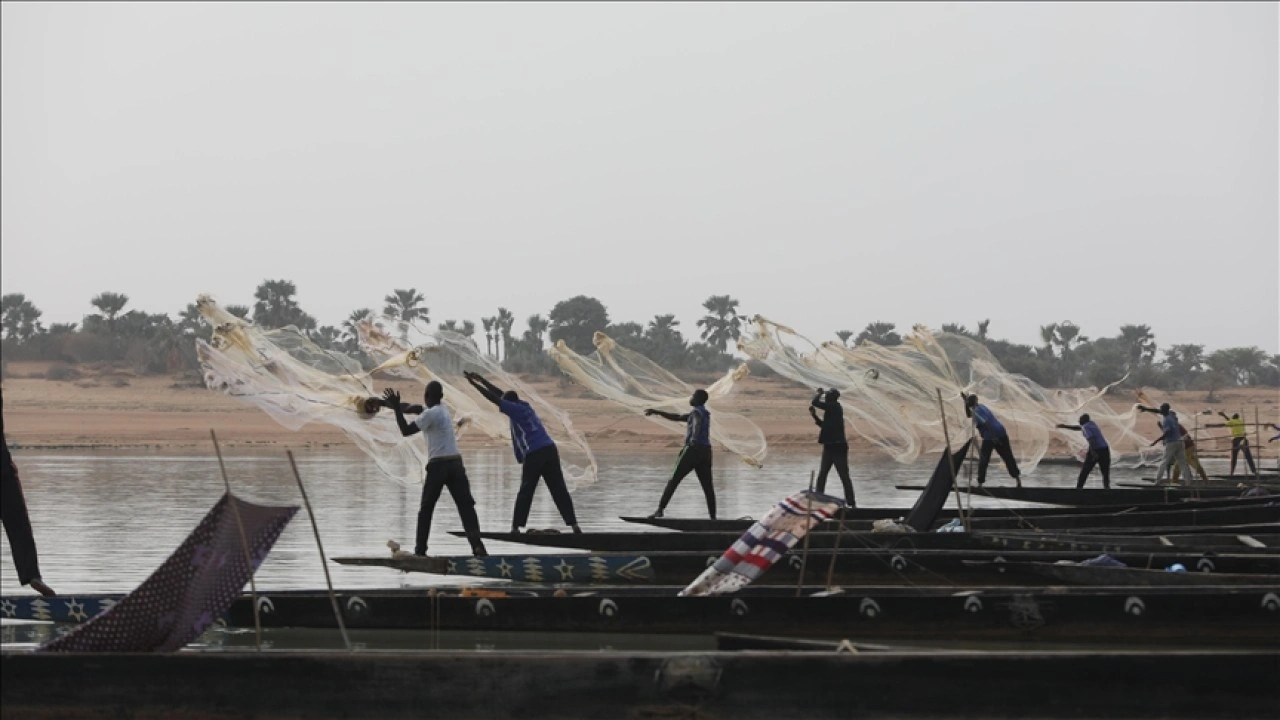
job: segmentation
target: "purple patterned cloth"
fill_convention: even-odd
[[[252,504],[226,493],[168,559],[136,589],[114,605],[67,634],[43,645],[36,651],[87,652],[174,652],[195,639],[231,606],[299,507],[295,506],[273,507]],[[253,565],[247,564],[232,503],[239,513]]]

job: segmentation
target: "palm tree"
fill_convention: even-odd
[[[510,330],[514,323],[514,316],[510,311],[505,308],[499,307],[498,312],[494,319],[495,321],[495,333],[501,341],[502,346],[500,355],[505,356],[507,343],[510,338]]]
[[[1050,325],[1040,326],[1040,334],[1045,352],[1049,357],[1053,357],[1053,345],[1056,337],[1057,323],[1051,323]]]
[[[464,320],[461,325],[459,332],[462,335],[468,338],[472,338],[475,333],[476,329],[475,323],[470,320]]]
[[[344,351],[353,352],[359,350],[359,324],[372,315],[372,310],[368,308],[363,308],[352,311],[347,319],[343,322],[341,327],[342,331],[341,338]]]
[[[676,320],[673,314],[655,315],[646,329],[645,338],[651,343],[655,357],[653,359],[660,364],[666,365],[683,363],[686,346],[684,339],[677,328],[680,323]]]
[[[251,308],[248,306],[231,304],[233,305],[226,305],[224,309],[229,313],[241,319],[248,320]]]
[[[444,332],[452,332],[457,333],[460,329],[456,320],[450,319],[438,325],[438,330]]]
[[[108,330],[111,334],[115,334],[115,322],[117,317],[128,303],[129,299],[127,295],[113,292],[102,292],[91,299],[91,304],[99,310],[106,319]]]
[[[485,332],[486,340],[486,352],[491,358],[493,354],[493,329],[497,319],[493,317],[484,317],[481,321]]]
[[[990,323],[990,319],[986,319],[979,322],[977,326],[977,339],[984,342],[988,337],[988,330]]]
[[[409,324],[419,320],[424,323],[429,322],[429,310],[421,304],[425,301],[425,297],[413,288],[406,289],[395,289],[392,294],[385,296],[384,300],[386,304],[383,310],[384,314],[396,319],[401,332],[401,339],[407,339],[407,332]]]
[[[540,315],[536,314],[530,316],[527,320],[528,329],[524,335],[526,340],[535,342],[540,350],[543,345],[543,336],[549,326],[549,322]]]
[[[896,324],[881,321],[877,321],[868,324],[855,340],[857,346],[869,341],[885,347],[898,345],[902,342],[901,338],[895,331]]]
[[[697,321],[696,325],[702,328],[701,339],[723,352],[731,341],[736,341],[740,336],[740,327],[741,319],[736,311],[740,302],[728,295],[712,295],[702,305],[709,313]]]
[[[847,347],[849,338],[855,334],[849,330],[841,330],[836,332],[836,335],[840,340],[845,347]]]

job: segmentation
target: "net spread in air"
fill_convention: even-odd
[[[643,355],[622,346],[602,332],[596,332],[593,337],[595,351],[589,355],[579,355],[561,340],[547,351],[563,372],[584,387],[626,409],[642,415],[649,408],[682,414],[689,412],[689,400],[695,388]],[[710,434],[712,441],[755,467],[761,467],[767,454],[767,445],[763,431],[753,422],[736,411],[734,396],[739,384],[747,375],[747,366],[743,363],[703,389],[708,393],[707,407],[711,413]],[[659,416],[645,417],[670,431],[685,432],[683,427]]]
[[[463,371],[479,372],[503,389],[512,389],[535,408],[549,435],[557,442],[567,480],[572,487],[596,481],[596,462],[581,433],[574,430],[568,416],[482,354],[468,338],[450,332],[425,332],[393,320],[368,318],[360,324],[361,347],[381,365],[365,372],[359,362],[343,353],[319,347],[296,328],[265,329],[229,313],[208,296],[200,296],[196,306],[214,330],[209,341],[197,340],[197,352],[206,386],[248,402],[293,431],[311,423],[324,423],[339,429],[387,475],[404,484],[421,483],[426,460],[425,445],[420,437],[402,437],[393,414],[382,408],[374,378],[386,374],[423,383],[437,379],[444,387],[444,402],[458,427],[461,439],[472,427],[495,439],[510,441],[509,420],[464,380]],[[404,330],[398,339],[383,331],[383,325]],[[421,403],[420,396],[402,398],[406,403]]]
[[[840,390],[847,432],[864,439],[900,463],[914,462],[921,454],[938,452],[946,445],[936,390],[941,388],[949,431],[954,445],[973,432],[959,393],[975,394],[1005,426],[1020,466],[1034,467],[1044,457],[1054,437],[1067,444],[1078,457],[1088,448],[1080,432],[1054,428],[1058,424],[1076,424],[1078,416],[1087,412],[1111,444],[1113,455],[1152,456],[1147,440],[1135,431],[1137,407],[1118,413],[1101,398],[1109,388],[1046,389],[1024,377],[1007,372],[984,345],[968,337],[950,333],[936,333],[918,325],[898,346],[882,346],[869,342],[850,347],[834,341],[818,345],[787,326],[756,315],[750,328],[738,341],[739,350],[787,378],[811,388],[832,388]]]

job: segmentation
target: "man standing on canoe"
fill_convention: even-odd
[[[548,434],[532,406],[520,399],[514,389],[505,392],[477,373],[463,372],[466,379],[483,396],[498,407],[499,411],[509,418],[513,449],[517,462],[522,465],[521,485],[517,495],[512,524],[512,533],[519,533],[527,522],[538,480],[543,479],[563,520],[576,533],[581,533],[575,513],[574,506],[565,481],[556,444]]]
[[[1158,409],[1150,408],[1140,405],[1136,408],[1141,412],[1149,412],[1159,414],[1163,417],[1160,422],[1161,436],[1150,445],[1160,442],[1164,442],[1164,455],[1156,479],[1157,483],[1165,477],[1165,473],[1176,463],[1189,479],[1192,472],[1186,459],[1185,446],[1182,438],[1176,413],[1172,411],[1168,403],[1164,403]]]
[[[821,428],[818,441],[823,447],[820,467],[815,486],[817,492],[824,493],[829,472],[834,466],[840,478],[848,507],[856,507],[853,488],[848,467],[848,455],[849,449],[845,429],[842,406],[839,402],[840,392],[836,389],[823,390],[819,388],[810,403],[809,412],[816,424]],[[820,419],[817,414],[818,409],[824,410],[824,414]]]
[[[1228,427],[1232,434],[1232,440],[1229,475],[1234,475],[1239,455],[1242,451],[1250,473],[1256,475],[1257,471],[1249,447],[1244,420],[1240,418],[1239,413],[1234,413],[1229,417],[1219,410],[1219,415],[1223,417],[1225,424],[1219,424],[1207,425],[1207,427]]]
[[[1109,473],[1111,460],[1109,446],[1098,426],[1093,422],[1088,414],[1084,414],[1079,417],[1079,425],[1058,424],[1057,428],[1081,431],[1088,444],[1088,449],[1083,466],[1078,477],[1077,489],[1083,489],[1087,479],[1095,465],[1100,469],[1104,489],[1110,489],[1110,480]]]
[[[663,517],[666,508],[679,484],[690,471],[695,472],[705,496],[710,518],[716,519],[716,501],[712,475],[712,449],[710,441],[710,413],[705,406],[709,396],[705,390],[697,389],[688,400],[692,410],[686,414],[676,414],[650,408],[644,411],[646,416],[657,415],[672,421],[687,423],[685,443],[678,458],[676,467],[662,494],[657,511],[648,517],[655,518]]]
[[[447,409],[442,403],[444,387],[437,381],[431,381],[426,386],[424,393],[424,408],[402,405],[399,393],[393,389],[387,389],[382,397],[384,405],[394,410],[396,421],[403,436],[407,437],[422,432],[426,443],[428,462],[418,518],[414,554],[426,556],[427,546],[434,509],[443,489],[447,487],[454,501],[474,555],[480,558],[489,555],[480,537],[480,528],[468,479],[457,444],[455,430]],[[409,424],[404,415],[406,411],[420,413],[415,421]]]
[[[1013,454],[1007,431],[986,406],[978,403],[977,395],[969,395],[962,392],[961,394],[965,401],[966,416],[974,418],[982,441],[979,458],[977,481],[980,486],[985,482],[985,476],[993,449],[1005,463],[1008,473],[1015,479],[1018,488],[1021,488],[1020,472]]]
[[[2,395],[0,395],[0,463],[0,518],[8,538],[20,585],[28,585],[43,596],[54,596],[56,592],[42,581],[35,541],[17,469],[4,437]]]
[[[1184,449],[1189,467],[1197,473],[1203,483],[1208,484],[1208,478],[1206,473],[1199,461],[1196,449],[1196,443],[1194,439],[1182,424],[1179,422],[1179,432],[1183,439]],[[1178,482],[1181,476],[1180,468],[1174,466],[1172,474],[1172,482]],[[1192,477],[1188,475],[1188,482],[1192,482]]]

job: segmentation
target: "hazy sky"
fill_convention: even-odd
[[[425,292],[433,321],[481,318],[503,305],[523,319],[577,293],[599,297],[617,322],[675,312],[688,336],[708,294],[732,294],[746,313],[761,313],[819,339],[881,319],[905,326],[991,318],[993,335],[1038,344],[1038,325],[1070,318],[1092,337],[1113,334],[1121,323],[1149,323],[1162,347],[1177,341],[1280,349],[1280,227],[1277,4],[594,4],[5,4],[2,13],[2,292],[23,292],[45,311],[44,322],[79,321],[97,291],[125,291],[136,308],[175,313],[202,292],[245,305],[264,277],[294,280],[302,306],[327,325],[403,286]]]

